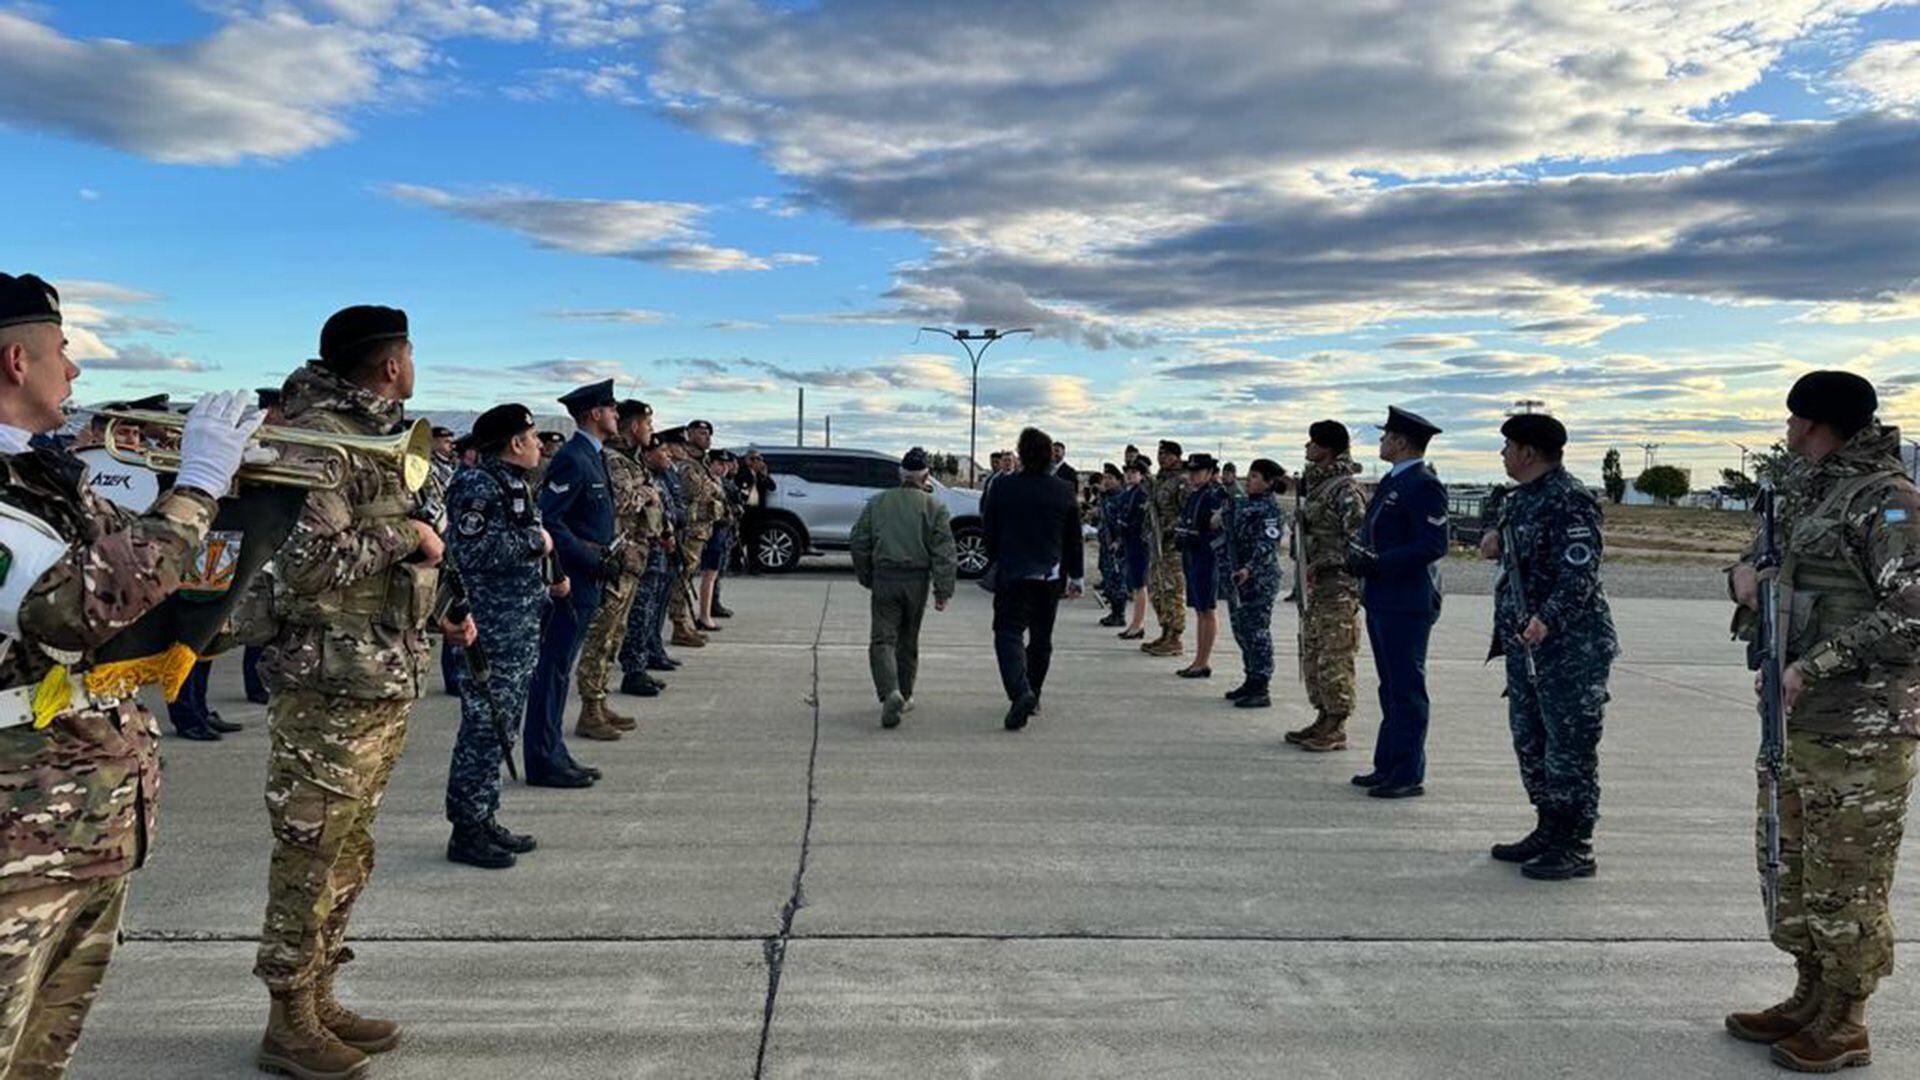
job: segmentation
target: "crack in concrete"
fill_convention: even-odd
[[[808,699],[811,704],[812,728],[807,767],[805,814],[798,859],[789,896],[781,908],[778,933],[762,943],[768,974],[762,1022],[753,1076],[757,1080],[764,1078],[772,1025],[776,1007],[780,981],[796,915],[804,904],[804,878],[809,864],[811,837],[817,804],[816,781],[821,724],[820,693],[820,650],[831,602],[832,582],[828,582],[823,595],[822,609],[811,651],[811,684]]]

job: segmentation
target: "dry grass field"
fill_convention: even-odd
[[[1678,507],[1607,505],[1605,509],[1605,533],[1609,550],[1618,553],[1730,556],[1744,549],[1752,535],[1753,516],[1744,512]]]

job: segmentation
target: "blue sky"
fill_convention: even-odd
[[[1330,415],[1359,428],[1399,401],[1448,428],[1434,455],[1448,476],[1490,476],[1499,420],[1518,398],[1542,398],[1574,431],[1573,466],[1592,479],[1604,449],[1653,441],[1700,478],[1777,434],[1785,387],[1802,369],[1844,365],[1881,384],[1887,418],[1920,427],[1920,7],[1866,0],[1645,4],[1433,0],[1364,10],[1309,2],[1212,2],[1170,21],[1164,3],[667,3],[656,0],[241,0],[0,3],[0,146],[15,214],[3,267],[63,282],[84,367],[79,399],[271,383],[310,355],[323,317],[348,302],[394,303],[410,311],[421,368],[417,408],[465,410],[516,399],[544,408],[572,382],[614,375],[668,418],[713,417],[726,440],[791,439],[795,387],[806,385],[812,430],[831,412],[837,444],[966,450],[966,378],[959,352],[918,325],[1034,325],[1040,334],[996,346],[982,372],[983,443],[1005,445],[1022,423],[1040,421],[1091,464],[1158,437],[1292,461],[1306,423]]]

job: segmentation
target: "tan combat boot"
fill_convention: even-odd
[[[256,1063],[261,1069],[292,1076],[300,1080],[352,1080],[365,1075],[370,1061],[365,1053],[344,1043],[321,1023],[315,1013],[312,988],[294,990],[274,992],[266,1031],[256,1055]]]
[[[1156,650],[1163,645],[1167,637],[1167,632],[1163,627],[1158,635],[1150,640],[1142,642],[1139,647],[1142,652],[1151,655],[1157,655]]]
[[[1317,711],[1315,720],[1308,726],[1286,732],[1284,738],[1286,743],[1298,745],[1323,733],[1326,726],[1326,713]]]
[[[1180,656],[1185,652],[1181,634],[1169,634],[1159,643],[1156,649],[1152,650],[1151,655],[1166,657]]]
[[[1866,999],[1836,992],[1829,988],[1824,991],[1820,1013],[1814,1021],[1799,1031],[1773,1044],[1770,1055],[1774,1063],[1792,1071],[1830,1073],[1845,1067],[1870,1065],[1871,1057],[1865,1015]]]
[[[375,1054],[393,1049],[401,1039],[401,1028],[396,1022],[362,1017],[340,1003],[333,994],[335,972],[329,971],[314,985],[313,998],[316,1018],[343,1043],[366,1054]]]
[[[599,706],[609,725],[620,732],[632,732],[637,730],[637,720],[619,713],[614,710],[607,699],[601,699]]]
[[[1328,716],[1324,720],[1320,730],[1300,743],[1301,749],[1310,752],[1320,753],[1346,750],[1348,745],[1347,735],[1344,729],[1347,717],[1342,716]]]
[[[708,640],[690,625],[675,625],[670,642],[673,646],[691,648],[702,648]]]
[[[603,701],[582,700],[579,716],[575,728],[575,734],[580,737],[598,741],[616,741],[621,738],[621,732],[609,722],[604,710]]]
[[[1736,1012],[1725,1017],[1725,1026],[1730,1034],[1744,1041],[1769,1044],[1782,1040],[1808,1026],[1819,1016],[1825,995],[1819,979],[1819,966],[1817,961],[1802,958],[1797,960],[1797,982],[1790,997],[1759,1012]]]

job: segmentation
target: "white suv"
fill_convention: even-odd
[[[777,485],[766,506],[751,511],[744,525],[750,542],[746,553],[765,571],[780,572],[792,569],[802,555],[849,549],[851,531],[869,498],[880,491],[900,485],[897,459],[869,450],[755,446]],[[978,492],[952,488],[932,480],[933,495],[950,510],[961,577],[978,578],[985,570],[986,556]]]

